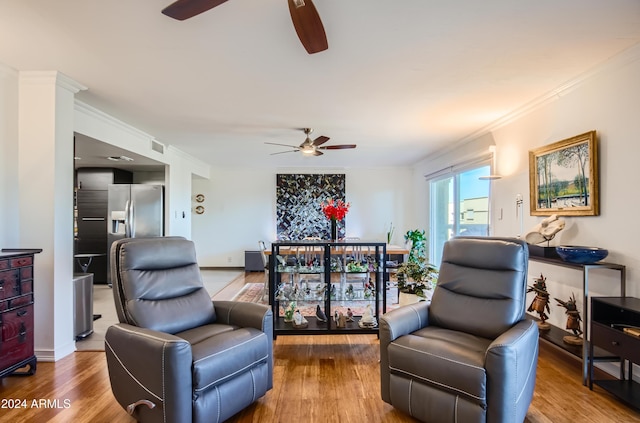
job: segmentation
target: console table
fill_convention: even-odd
[[[583,325],[583,344],[581,349],[563,343],[562,336],[556,336],[558,329],[552,330],[547,334],[541,331],[540,338],[552,343],[581,358],[582,362],[583,385],[587,385],[589,374],[590,351],[589,348],[589,300],[589,275],[591,270],[598,269],[608,269],[620,272],[620,297],[626,297],[626,267],[623,265],[604,262],[599,262],[591,264],[579,264],[567,262],[557,258],[534,256],[530,255],[529,259],[533,261],[570,268],[582,271],[583,280],[582,293],[583,309],[582,313]],[[563,332],[565,330],[559,329]]]

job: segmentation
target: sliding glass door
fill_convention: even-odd
[[[489,236],[489,226],[490,181],[479,178],[490,174],[490,165],[487,164],[450,173],[441,177],[430,181],[430,262],[439,266],[441,260],[444,243],[449,239],[458,235]]]

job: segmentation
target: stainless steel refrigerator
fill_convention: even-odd
[[[164,236],[164,212],[163,185],[135,184],[109,184],[108,189],[107,239],[107,278],[109,285],[111,285],[109,256],[112,243],[119,239],[126,238]]]

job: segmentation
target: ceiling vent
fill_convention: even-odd
[[[164,145],[158,141],[152,140],[151,142],[151,146],[152,150],[157,152],[161,154],[164,154]]]

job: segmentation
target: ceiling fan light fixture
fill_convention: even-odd
[[[128,161],[126,162],[134,161],[134,159],[127,156],[122,155],[120,156],[110,156],[106,157],[107,160],[116,161]]]
[[[312,146],[306,146],[300,149],[300,150],[303,154],[307,155],[311,155],[315,154],[316,149]]]

